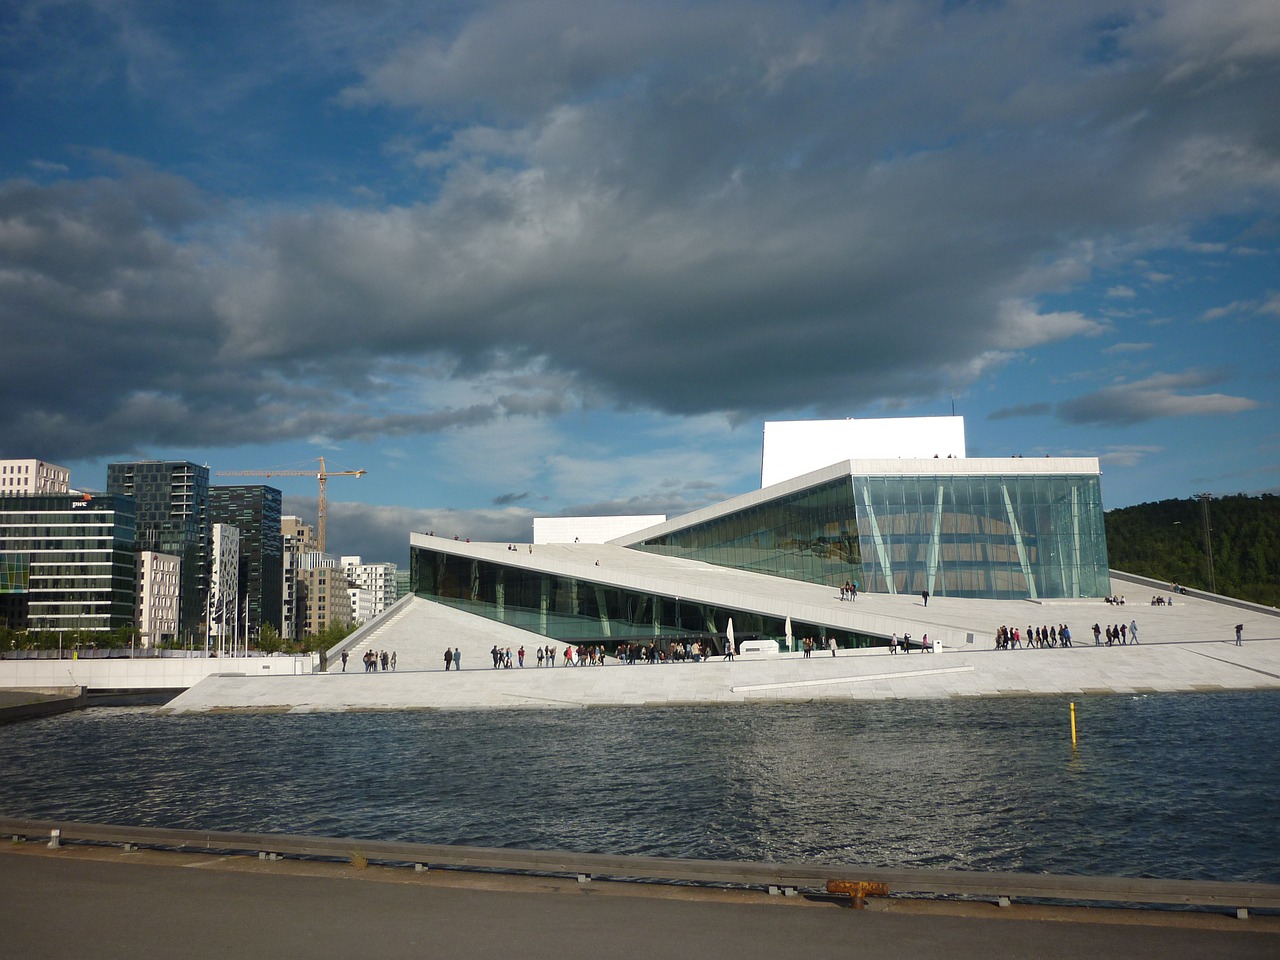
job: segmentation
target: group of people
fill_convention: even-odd
[[[890,649],[890,654],[896,654],[900,651],[909,654],[912,641],[910,633],[904,633],[900,639],[895,632],[891,638]],[[921,651],[927,653],[936,651],[927,634],[924,634],[919,644]]]
[[[1151,598],[1151,606],[1173,606],[1173,600],[1172,596],[1167,598],[1161,595],[1156,595]]]
[[[1125,605],[1125,600],[1124,596],[1106,596],[1104,599],[1107,604],[1112,605]]]
[[[444,654],[445,668],[447,673],[451,668],[461,670],[461,652],[457,647],[451,648],[447,647]]]
[[[397,658],[394,650],[389,653],[384,650],[380,652],[370,649],[365,652],[362,658],[365,672],[378,672],[380,666],[382,671],[392,671],[396,669]],[[341,655],[342,669],[345,673],[349,656],[348,651],[344,650]]]
[[[847,580],[841,589],[840,600],[856,601],[859,586],[857,582]]]
[[[714,651],[710,642],[704,643],[696,640],[691,642],[672,641],[665,650],[652,641],[648,644],[636,643],[625,643],[618,646],[617,655],[620,662],[627,665],[642,663],[651,665],[673,662],[701,662],[710,659]],[[724,659],[732,659],[732,645],[726,642],[724,654]]]
[[[827,638],[823,638],[819,641],[815,641],[814,637],[806,637],[802,639],[801,646],[804,658],[810,658],[814,649],[829,649],[833,657],[836,656],[838,645],[835,637]]]
[[[554,644],[537,647],[534,656],[538,667],[554,667],[559,657],[563,666],[604,665],[606,656],[603,646],[598,645],[580,646],[565,645],[562,653]],[[509,647],[503,649],[496,645],[490,650],[494,669],[524,668],[527,652],[523,645],[514,651]],[[455,649],[455,662],[458,653]]]
[[[1135,620],[1131,620],[1129,624],[1108,625],[1105,630],[1095,623],[1092,628],[1095,639],[1095,645],[1103,645],[1103,637],[1105,632],[1105,645],[1110,646],[1117,643],[1124,645],[1128,643],[1138,644],[1138,627]]]
[[[995,637],[996,650],[1004,650],[1025,647],[1025,649],[1063,646],[1072,647],[1071,632],[1066,624],[1037,627],[1029,625],[1024,635],[1017,627],[1012,628],[1002,625],[997,631]]]

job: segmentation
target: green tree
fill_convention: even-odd
[[[1114,569],[1207,590],[1210,585],[1201,503],[1192,498],[1143,504],[1106,512],[1105,519],[1110,564]],[[1280,528],[1280,497],[1272,494],[1257,496],[1239,495],[1213,498],[1209,503],[1214,576],[1220,594],[1275,606],[1280,605],[1280,542],[1273,533]]]
[[[284,643],[279,632],[271,623],[263,623],[259,633],[256,645],[258,650],[265,653],[278,653],[284,649]]]

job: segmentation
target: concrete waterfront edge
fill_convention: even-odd
[[[0,691],[0,725],[70,712],[85,706],[88,701],[87,689],[83,687],[73,687],[59,690],[37,690],[25,691],[20,689]]]
[[[0,834],[17,840],[44,839],[54,849],[67,842],[217,853],[251,853],[263,858],[314,857],[411,865],[418,869],[437,867],[498,872],[558,874],[589,882],[592,878],[757,887],[784,892],[803,889],[849,893],[860,883],[865,895],[882,895],[878,891],[925,896],[960,896],[1008,904],[1012,899],[1024,900],[1210,907],[1227,908],[1246,918],[1250,909],[1280,910],[1280,884],[985,872],[930,869],[903,869],[848,865],[722,861],[493,848],[279,834],[179,830],[0,817]]]

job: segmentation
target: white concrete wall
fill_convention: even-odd
[[[637,515],[631,516],[573,517],[534,518],[533,544],[578,543],[601,544],[663,522],[667,519],[665,515]]]
[[[315,657],[307,656],[222,657],[218,658],[194,657],[188,658],[7,660],[0,661],[0,688],[44,688],[82,686],[90,690],[136,690],[188,688],[212,674],[238,674],[248,676],[275,676],[309,674],[317,669]]]
[[[841,460],[966,457],[963,416],[765,422],[764,430],[761,486],[766,487],[822,468]]]

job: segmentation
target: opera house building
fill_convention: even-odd
[[[765,426],[761,488],[679,517],[546,518],[535,521],[533,544],[475,544],[414,533],[410,537],[412,590],[420,596],[560,642],[600,643],[610,650],[623,642],[659,643],[694,638],[722,650],[731,619],[737,639],[766,640],[794,649],[800,637],[821,635],[849,648],[884,644],[896,630],[862,603],[840,601],[844,584],[856,585],[859,600],[880,595],[1020,601],[1104,597],[1110,586],[1097,458],[966,457],[962,417],[776,422]]]

